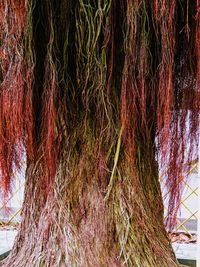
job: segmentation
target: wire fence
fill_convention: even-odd
[[[7,227],[13,226],[17,226],[20,224],[21,218],[21,210],[23,202],[24,193],[25,177],[25,163],[21,163],[23,164],[22,171],[19,173],[16,172],[14,175],[15,175],[15,181],[13,185],[12,183],[12,193],[10,193],[6,199],[6,201],[0,194],[0,226]]]
[[[185,175],[182,179],[183,184],[183,190],[182,194],[181,201],[174,209],[178,209],[179,211],[176,218],[175,217],[176,223],[174,229],[170,236],[172,242],[189,243],[196,243],[197,239],[196,233],[197,233],[197,224],[198,216],[197,218],[198,208],[198,190],[200,182],[198,171],[198,161],[196,160],[191,163],[189,171]],[[167,207],[168,205],[168,198],[169,194],[166,188],[164,179],[161,179],[161,186],[163,194],[164,205],[165,209],[165,216],[169,216]]]

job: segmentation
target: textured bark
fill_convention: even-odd
[[[56,267],[60,266],[75,267],[91,267],[95,266],[100,267],[114,266],[119,267],[123,266],[144,267],[174,267],[178,266],[169,241],[163,222],[163,208],[156,167],[154,169],[155,176],[151,178],[152,171],[146,173],[144,177],[139,177],[137,171],[123,173],[123,175],[117,176],[109,196],[105,197],[104,185],[91,175],[94,168],[93,164],[89,163],[84,166],[81,173],[72,179],[67,174],[66,169],[66,165],[60,165],[60,173],[57,173],[57,178],[53,188],[46,198],[45,188],[41,188],[41,176],[39,174],[41,170],[34,171],[34,179],[31,164],[27,171],[27,177],[25,193],[25,199],[22,214],[22,223],[12,251],[10,255],[0,266],[7,267],[26,267],[47,266]],[[119,169],[126,163],[122,161],[119,165]],[[146,182],[150,179],[155,182],[149,184]]]

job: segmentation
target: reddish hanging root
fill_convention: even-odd
[[[41,135],[41,146],[42,150],[38,150],[38,146],[33,142],[33,128],[35,123],[32,99],[33,73],[33,63],[26,56],[24,52],[24,40],[23,40],[26,23],[27,10],[26,1],[8,1],[0,6],[0,13],[3,14],[1,21],[1,26],[5,31],[1,33],[2,44],[0,48],[0,53],[2,61],[1,70],[3,79],[0,86],[1,94],[1,101],[2,105],[0,135],[1,160],[0,160],[3,191],[7,194],[10,189],[11,179],[15,170],[20,168],[24,149],[26,150],[28,160],[36,162],[42,158],[44,169],[46,185],[50,184],[56,172],[56,149],[59,145],[55,143],[56,137],[56,116],[54,100],[57,82],[55,76],[55,71],[47,67],[46,74],[46,84],[44,85],[43,104],[43,131]],[[5,32],[8,28],[9,32]],[[42,151],[42,155],[38,152]],[[48,186],[45,188],[48,190]]]
[[[25,96],[25,112],[24,116],[25,130],[26,134],[25,135],[25,145],[26,149],[27,157],[28,160],[33,161],[34,159],[34,151],[36,151],[35,147],[34,149],[33,137],[32,132],[33,134],[33,123],[34,125],[33,116],[33,109],[32,96],[32,92],[31,88],[32,86],[33,74],[31,70],[29,70],[28,72],[27,70],[26,82],[27,80],[26,87],[27,85]]]
[[[181,190],[183,186],[183,181],[182,177],[186,170],[183,166],[189,166],[188,164],[195,156],[198,124],[199,120],[198,110],[198,94],[196,93],[199,89],[199,64],[197,70],[188,67],[193,60],[192,57],[194,49],[187,44],[188,40],[188,31],[183,31],[182,34],[186,49],[188,48],[186,62],[182,68],[182,59],[178,62],[175,56],[176,52],[176,43],[180,35],[177,31],[175,23],[178,13],[178,2],[175,0],[169,2],[165,0],[154,0],[151,6],[155,33],[160,51],[157,56],[157,67],[155,71],[155,77],[152,77],[150,63],[149,42],[148,44],[149,33],[142,28],[142,12],[148,5],[146,1],[127,1],[125,32],[125,58],[121,91],[121,123],[123,126],[123,139],[126,149],[126,155],[129,155],[129,159],[133,159],[137,158],[137,151],[138,143],[136,143],[139,134],[147,143],[150,142],[151,137],[149,125],[149,121],[153,120],[153,116],[156,115],[156,119],[157,141],[158,142],[157,149],[161,159],[161,167],[168,168],[166,178],[170,196],[168,226],[173,227],[178,208],[180,202]],[[190,28],[190,39],[192,40],[194,33],[196,37],[196,58],[199,63],[199,16],[196,22],[190,22],[184,16]],[[181,79],[181,96],[179,106],[179,111],[177,111],[175,105],[176,79]],[[180,74],[182,78],[174,77],[175,64],[181,65]],[[188,82],[191,83],[190,98],[187,97],[185,87]],[[190,139],[190,148],[188,153],[186,153],[187,145]],[[192,10],[192,6],[187,6],[187,11]],[[150,98],[152,102],[151,106],[148,103]],[[189,76],[193,82],[187,81]],[[154,90],[148,85],[151,83]],[[153,112],[152,116],[147,113]],[[195,76],[198,78],[195,82]],[[191,127],[187,130],[189,124]],[[195,27],[191,26],[195,23]]]
[[[57,81],[55,71],[52,67],[48,66],[47,65],[45,75],[46,79],[45,88],[43,98],[43,107],[44,105],[43,113],[43,117],[44,119],[42,127],[43,131],[42,134],[42,138],[44,141],[43,145],[42,143],[43,148],[44,158],[43,163],[43,167],[46,173],[47,191],[48,192],[50,187],[52,186],[56,173],[58,158],[58,153],[59,145],[56,130],[57,132],[56,119],[55,97],[56,95]]]
[[[189,162],[196,157],[197,135],[199,119],[199,115],[197,109],[196,99],[198,99],[198,79],[195,82],[195,72],[198,76],[198,70],[190,69],[190,63],[194,59],[188,57],[193,54],[193,47],[188,46],[187,42],[192,42],[193,35],[197,34],[199,30],[198,22],[196,27],[186,24],[191,28],[190,35],[190,40],[188,40],[188,31],[184,31],[181,33],[184,37],[188,58],[182,59],[182,62],[174,62],[175,56],[175,44],[176,42],[174,21],[175,21],[177,0],[172,3],[168,4],[163,0],[163,11],[161,19],[164,23],[161,23],[161,32],[163,36],[162,44],[163,46],[162,52],[163,56],[160,67],[159,84],[159,90],[157,110],[157,116],[159,137],[158,140],[160,148],[161,158],[162,164],[168,169],[167,174],[167,185],[169,189],[169,215],[167,223],[170,228],[173,228],[180,203],[181,193],[183,186],[183,177],[188,170]],[[176,89],[175,84],[176,79],[180,79],[178,82],[181,86],[182,99],[179,100],[180,102],[179,110],[174,110],[175,104],[174,93]],[[173,77],[172,73],[174,73],[174,64],[182,64],[183,61],[183,67],[180,69],[181,77]],[[190,85],[189,98],[187,95],[187,86]],[[197,50],[196,58],[199,62],[198,48]],[[181,57],[181,51],[178,52]],[[194,80],[192,83],[190,79]],[[188,144],[190,148],[188,151]]]
[[[7,194],[10,189],[11,179],[13,174],[14,168],[20,168],[20,160],[22,159],[24,131],[23,125],[24,109],[23,111],[24,88],[24,50],[22,42],[24,33],[26,16],[26,6],[25,1],[3,1],[0,6],[0,13],[1,17],[0,22],[1,31],[0,35],[1,43],[0,51],[1,61],[1,74],[2,74],[0,87],[1,103],[1,121],[0,134],[1,158],[0,162],[1,168],[1,175],[3,183],[3,191]]]
[[[143,1],[134,1],[136,2],[127,1],[126,6],[127,4],[127,19],[126,23],[127,31],[127,39],[125,45],[125,60],[123,72],[121,92],[121,121],[123,129],[123,138],[126,148],[127,155],[127,159],[130,161],[135,158],[136,148],[135,141],[136,135],[135,131],[137,123],[137,112],[138,112],[136,104],[137,94],[138,89],[137,84],[135,80],[135,67],[137,63],[136,46],[137,48],[137,18],[135,15],[134,8],[138,13],[139,8]]]
[[[180,190],[181,184],[176,182],[178,181],[180,176],[174,175],[174,170],[178,171],[179,166],[176,166],[177,162],[178,154],[178,149],[176,145],[172,149],[172,153],[169,155],[170,144],[169,141],[171,137],[170,132],[172,117],[172,111],[174,104],[174,93],[173,78],[174,63],[175,41],[175,28],[173,24],[175,14],[175,10],[176,0],[169,4],[165,0],[159,1],[160,5],[160,10],[154,10],[154,16],[155,16],[157,25],[159,25],[161,34],[161,57],[156,79],[158,85],[156,89],[157,91],[156,99],[157,105],[157,111],[156,109],[157,118],[158,142],[160,150],[161,164],[162,164],[170,160],[170,165],[169,169],[167,173],[168,177],[167,180],[168,188],[170,188],[170,201],[169,205],[171,210],[171,204],[176,205],[180,198]],[[170,219],[169,223],[170,227],[175,223]],[[176,139],[173,135],[174,140],[176,143]],[[154,1],[157,7],[157,1]],[[175,185],[172,189],[171,185]],[[172,210],[176,212],[178,210]],[[175,126],[175,127],[177,131],[177,127]]]

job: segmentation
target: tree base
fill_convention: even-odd
[[[152,216],[150,207],[148,207],[148,201],[143,207],[139,201],[139,196],[134,195],[134,202],[129,202],[126,196],[117,190],[113,196],[107,201],[103,198],[102,194],[92,187],[89,192],[85,191],[81,197],[84,203],[79,201],[79,205],[75,205],[75,200],[78,201],[76,195],[72,194],[71,200],[67,195],[65,190],[66,200],[61,193],[62,198],[57,194],[53,194],[49,196],[39,218],[33,218],[37,213],[34,200],[23,209],[23,220],[13,248],[9,256],[4,261],[0,263],[0,267],[95,267],[125,267],[175,267],[179,266],[176,260],[165,230],[159,219]],[[30,209],[28,214],[28,207],[34,209]]]

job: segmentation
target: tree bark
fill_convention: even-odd
[[[120,175],[120,169],[126,164],[125,160],[121,159],[110,193],[106,194],[105,187],[93,173],[94,167],[88,156],[88,158],[81,171],[77,171],[73,178],[69,176],[65,163],[61,163],[53,188],[46,196],[46,189],[41,187],[42,171],[38,168],[33,170],[31,163],[27,170],[25,197],[22,214],[22,222],[12,251],[7,259],[0,264],[1,267],[13,267],[48,266],[55,267],[59,266],[76,267],[91,267],[96,266],[101,267],[114,266],[119,267],[123,266],[148,267],[174,267],[179,266],[174,255],[163,222],[163,207],[157,172],[154,167],[154,178],[151,171],[146,169],[143,177],[138,176],[137,167],[134,171],[128,171]],[[80,170],[78,163],[75,170]],[[152,182],[148,183],[150,177]]]

